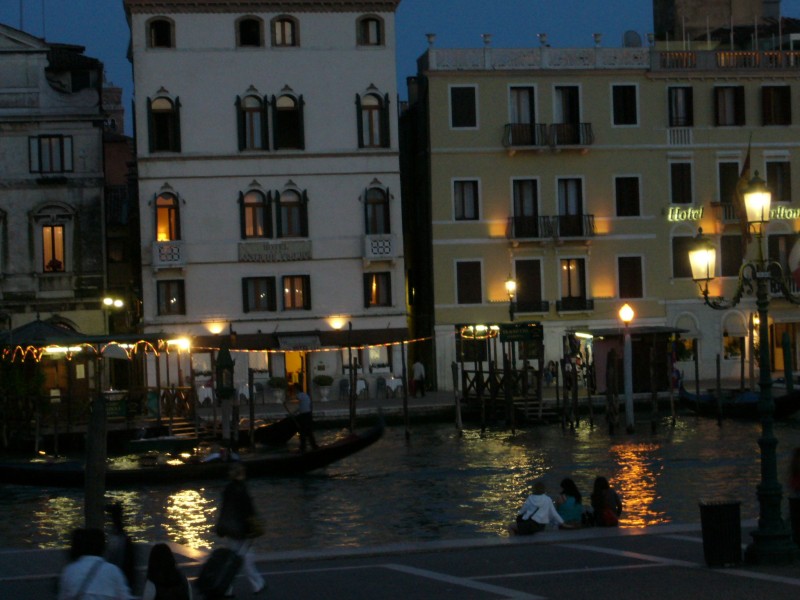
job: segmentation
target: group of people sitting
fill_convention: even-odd
[[[559,495],[554,499],[547,495],[544,482],[540,480],[534,483],[533,492],[525,501],[510,528],[511,533],[519,535],[529,535],[543,530],[549,525],[556,526],[562,529],[572,529],[590,526],[602,526],[606,527],[617,526],[623,509],[619,494],[612,488],[605,477],[599,476],[595,479],[589,505],[584,505],[582,496],[573,479],[566,478],[561,481]]]

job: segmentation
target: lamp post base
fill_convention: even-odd
[[[745,549],[744,558],[746,563],[754,565],[766,565],[789,564],[800,560],[800,547],[792,541],[788,527],[771,531],[759,529],[751,533],[753,540]]]

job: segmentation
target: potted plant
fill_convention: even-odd
[[[329,375],[321,374],[317,374],[313,379],[314,384],[318,387],[322,401],[327,401],[329,398],[330,390],[333,383],[333,378]]]
[[[273,391],[273,395],[277,403],[282,403],[285,398],[286,390],[288,387],[288,383],[286,377],[274,376],[268,380],[267,384]]]

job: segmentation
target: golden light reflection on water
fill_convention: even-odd
[[[618,491],[623,498],[624,510],[621,520],[621,525],[627,527],[639,527],[650,526],[669,522],[664,513],[652,509],[654,502],[658,499],[657,490],[657,482],[662,470],[657,456],[662,445],[653,443],[627,443],[613,445],[610,450],[618,465],[618,470],[613,476],[611,483]]]
[[[39,547],[45,548],[62,548],[68,545],[70,532],[75,528],[83,526],[84,520],[83,502],[78,499],[59,496],[45,499],[44,503],[38,504],[33,513],[32,520],[46,539]]]
[[[168,538],[194,548],[211,547],[217,507],[216,502],[203,496],[199,490],[185,489],[167,497],[164,519],[162,526]]]

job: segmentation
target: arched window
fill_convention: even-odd
[[[386,234],[390,233],[389,196],[387,191],[380,188],[374,187],[366,190],[365,195],[366,227],[366,231],[367,235],[373,235]]]
[[[305,237],[308,235],[307,230],[307,198],[305,193],[302,194],[293,190],[286,190],[280,193],[278,204],[278,228],[277,237],[281,238],[296,237]]]
[[[373,16],[361,17],[357,22],[357,43],[361,46],[380,46],[384,44],[383,23],[381,19]]]
[[[356,100],[358,124],[359,148],[366,148],[389,147],[390,143],[389,128],[389,115],[388,110],[389,100],[387,95],[382,98],[377,93],[368,93],[363,96],[357,95]]]
[[[240,150],[251,150],[268,149],[268,136],[265,103],[259,96],[249,95],[242,98],[237,97],[236,105],[237,109]]]
[[[302,96],[296,98],[288,94],[284,94],[277,98],[273,97],[273,113],[274,149],[304,149],[303,101]]]
[[[243,17],[237,21],[236,28],[237,42],[237,46],[242,47],[262,47],[264,44],[263,29],[263,22],[259,19],[255,17]]]
[[[269,198],[259,191],[250,191],[242,195],[241,199],[242,207],[242,238],[266,238],[272,236],[272,228]]]
[[[150,152],[170,151],[179,153],[181,149],[180,134],[180,104],[179,99],[172,100],[165,97],[160,97],[153,99],[147,99],[149,134],[149,146]]]
[[[290,47],[299,46],[299,27],[296,19],[288,16],[280,16],[272,20],[272,45],[275,47]]]
[[[156,241],[160,242],[171,241],[176,241],[181,239],[180,232],[179,204],[178,198],[174,194],[168,193],[161,193],[156,200]]]
[[[175,48],[174,29],[174,25],[171,20],[164,18],[156,18],[149,21],[147,26],[148,38],[147,36],[148,47],[153,48]]]

